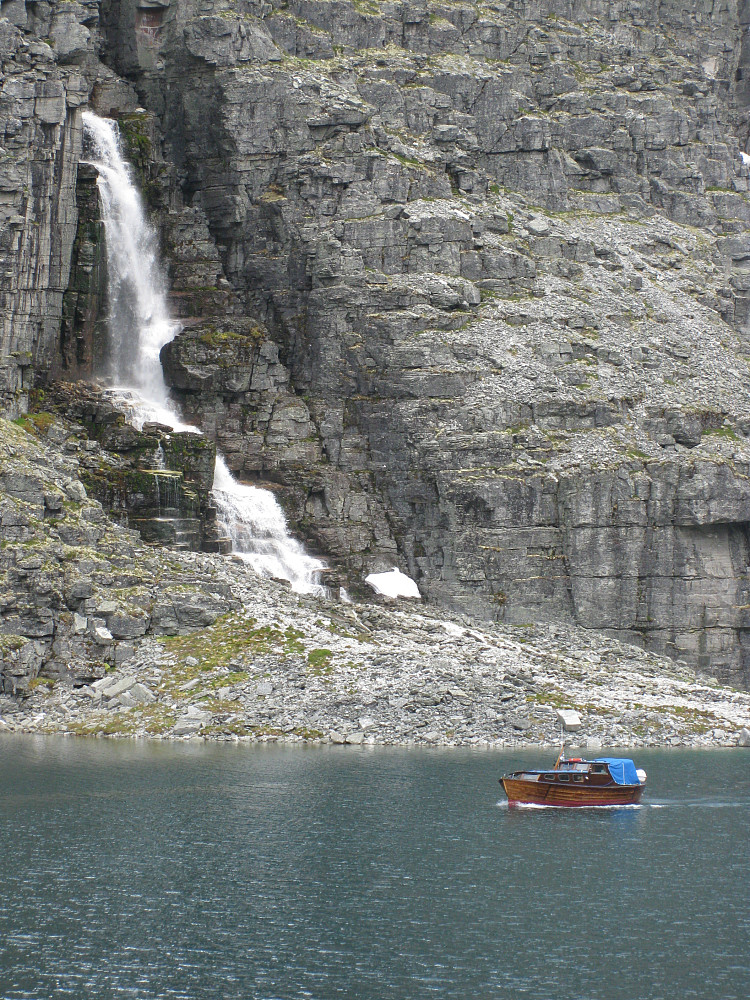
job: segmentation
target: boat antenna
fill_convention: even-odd
[[[555,764],[554,767],[555,770],[559,768],[559,764],[565,760],[564,753],[565,755],[565,743],[564,726],[562,722],[560,723],[561,737],[561,749]]]

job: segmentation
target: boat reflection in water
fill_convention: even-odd
[[[528,804],[555,806],[622,806],[636,804],[640,801],[646,781],[646,772],[637,768],[631,759],[606,757],[589,760],[578,758],[565,758],[562,752],[553,768],[548,770],[534,769],[518,771],[503,776],[500,781],[507,796],[509,806]]]

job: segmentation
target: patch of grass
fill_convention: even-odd
[[[176,721],[176,715],[165,706],[155,703],[141,708],[141,718],[148,734],[151,735],[159,735],[172,729]]]
[[[259,327],[254,326],[246,332],[240,333],[230,330],[219,330],[213,327],[207,327],[200,333],[199,338],[200,342],[209,347],[219,347],[225,345],[249,340],[259,342],[263,340],[265,336],[263,330]]]
[[[248,671],[241,671],[237,670],[225,675],[221,675],[211,680],[209,686],[213,688],[231,687],[248,679],[249,675]]]
[[[531,695],[527,696],[526,701],[532,703],[550,706],[556,708],[571,708],[570,698],[563,695],[563,693],[555,689],[538,691]]]
[[[35,677],[29,683],[28,688],[29,692],[35,690],[41,687],[49,689],[53,688],[55,684],[55,680],[47,677]]]
[[[257,626],[254,619],[248,619],[237,613],[231,613],[217,619],[213,625],[184,636],[165,637],[160,640],[166,650],[181,658],[193,657],[199,660],[199,667],[182,667],[183,679],[191,679],[200,671],[210,671],[229,662],[241,654],[258,654],[274,653],[282,656],[304,652],[304,647],[298,639],[305,634],[293,628],[283,630],[270,626]]]
[[[705,710],[677,706],[671,708],[671,713],[677,717],[677,721],[683,722],[688,726],[690,731],[699,734],[705,733],[718,726],[720,722],[715,715],[710,712]]]
[[[284,200],[286,199],[286,192],[279,184],[272,182],[268,187],[261,197],[261,201],[266,202],[272,202]]]
[[[16,634],[6,633],[8,634],[0,634],[0,653],[3,654],[19,650],[29,641],[26,637]]]
[[[322,731],[315,729],[311,729],[302,727],[304,728],[297,728],[293,730],[294,734],[306,740],[315,740],[322,739],[324,735]]]
[[[263,724],[265,725],[260,725],[248,727],[249,731],[258,736],[279,736],[283,735],[283,731],[279,728],[269,724]]]
[[[331,634],[352,639],[359,639],[360,637],[355,633],[332,621],[331,620],[326,627]]]
[[[303,654],[305,651],[305,647],[299,640],[304,637],[304,632],[290,626],[284,631],[285,651],[289,653],[294,653]]]
[[[319,673],[330,672],[331,668],[332,651],[324,648],[319,648],[310,650],[307,655],[308,664],[313,673]]]
[[[241,736],[246,735],[250,732],[250,728],[243,719],[235,719],[224,723],[219,722],[208,726],[204,726],[200,731],[201,735],[213,735],[224,734]]]
[[[88,720],[73,724],[70,728],[70,732],[80,736],[100,735],[107,736],[130,735],[140,726],[141,716],[132,712],[124,712],[122,713],[108,714],[107,717],[94,720]]]
[[[55,415],[48,412],[40,412],[36,413],[29,413],[18,418],[12,422],[34,436],[46,436],[49,429],[56,421]]]
[[[702,432],[703,435],[723,438],[735,441],[739,438],[731,426],[722,426],[717,428],[711,428],[707,429]]]
[[[424,169],[426,169],[424,164],[419,160],[415,158],[402,155],[390,150],[389,155],[399,161],[402,165]]]
[[[236,714],[242,710],[242,703],[237,700],[230,700],[213,698],[201,703],[212,715],[224,713],[231,714]]]

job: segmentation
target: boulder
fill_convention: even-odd
[[[200,719],[196,719],[185,717],[178,720],[172,729],[172,735],[177,736],[183,736],[194,735],[198,733],[202,727],[203,723]]]
[[[116,609],[106,615],[107,628],[114,639],[132,639],[142,637],[147,631],[150,624],[150,617],[147,612],[139,608],[131,609]]]
[[[508,720],[513,729],[522,732],[528,731],[532,726],[532,721],[528,716],[520,715],[512,715]]]
[[[86,14],[85,9],[79,4],[74,3],[62,5],[73,9],[63,10],[54,16],[50,32],[51,41],[53,42],[55,55],[58,61],[65,64],[82,61],[87,53],[91,36],[89,30],[78,21],[78,16]]]
[[[152,704],[156,699],[156,697],[150,689],[141,683],[136,683],[127,691],[137,704]]]
[[[0,692],[12,695],[22,694],[28,690],[30,682],[36,678],[42,665],[42,650],[37,642],[33,641],[22,635],[6,634],[0,634]]]
[[[576,711],[567,709],[561,709],[556,711],[556,718],[564,730],[570,732],[576,732],[581,729],[582,723],[579,715]]]
[[[132,688],[136,683],[135,677],[125,677],[121,678],[113,678],[111,683],[105,683],[99,681],[92,685],[95,689],[100,691],[104,698],[110,700],[118,697]],[[105,677],[104,682],[110,679]]]

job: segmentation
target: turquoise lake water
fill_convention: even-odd
[[[254,1000],[386,1000],[522,998],[526,1000],[744,1000],[750,992],[750,751],[641,751],[635,759],[650,775],[642,807],[616,810],[508,810],[497,777],[507,769],[547,764],[550,754],[452,750],[248,747],[1,737],[0,742],[0,998],[121,1000],[247,998]]]

